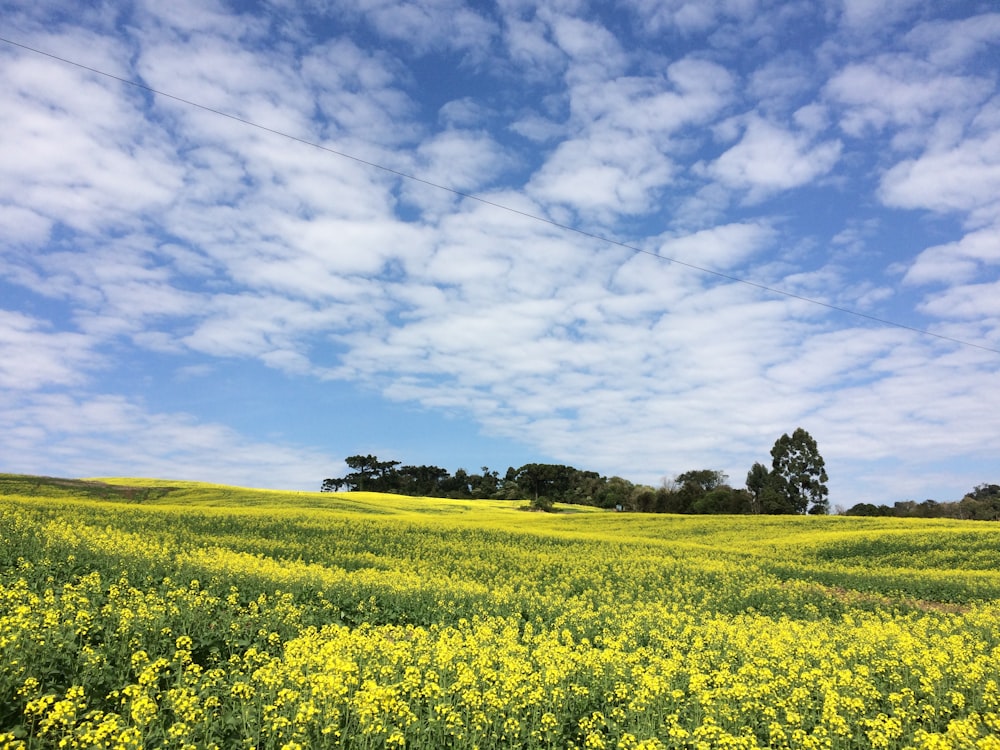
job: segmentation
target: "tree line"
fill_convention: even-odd
[[[971,520],[1000,520],[1000,485],[984,483],[976,486],[959,501],[941,502],[929,499],[919,503],[912,500],[897,502],[892,506],[859,503],[844,511],[844,515],[931,518],[949,518]]]
[[[770,467],[756,462],[747,474],[746,488],[733,488],[724,472],[711,469],[690,470],[665,481],[658,488],[634,483],[617,476],[605,477],[595,472],[558,464],[530,463],[517,468],[509,467],[503,475],[483,465],[478,474],[459,469],[453,474],[442,467],[405,465],[398,461],[383,461],[372,455],[355,455],[344,459],[350,471],[343,477],[324,479],[321,491],[368,491],[443,498],[529,500],[533,508],[547,511],[557,502],[631,511],[692,514],[825,514],[829,512],[827,473],[815,440],[803,428],[797,428],[791,435],[783,434],[772,447]]]

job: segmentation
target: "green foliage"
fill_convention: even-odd
[[[517,469],[510,467],[502,479],[499,472],[483,466],[480,474],[471,474],[461,467],[453,474],[438,466],[401,466],[399,461],[380,461],[375,455],[359,456],[345,458],[347,465],[356,470],[343,477],[324,479],[321,490],[325,492],[348,491],[374,491],[414,496],[480,499],[530,499],[535,507],[549,506],[556,502],[586,505],[601,505],[627,495],[633,486],[619,477],[609,480],[592,471],[583,471],[570,466],[538,463],[527,464]]]
[[[624,509],[629,503],[634,484],[620,477],[612,476],[595,492],[595,504],[599,507],[607,509]]]
[[[599,511],[559,515],[520,513],[510,503],[423,499],[358,493],[342,497],[139,480],[114,480],[117,486],[173,489],[141,504],[95,501],[87,492],[0,497],[0,747],[16,750],[67,748],[351,748],[470,749],[771,747],[814,745],[833,749],[987,746],[999,705],[1000,562],[993,527],[955,521],[858,518],[640,516]]]
[[[669,486],[661,487],[652,499],[655,511],[690,514],[743,514],[751,511],[751,495],[745,491],[734,489],[727,484],[728,477],[724,472],[710,469],[702,469],[685,472],[677,476]]]
[[[558,503],[653,513],[698,514],[828,514],[829,504],[825,463],[811,434],[798,427],[791,436],[783,434],[772,447],[772,469],[756,461],[747,474],[745,490],[730,487],[726,473],[711,469],[689,470],[656,488],[634,484],[620,477],[607,478],[566,465],[532,463],[500,473],[485,466],[476,475],[459,468],[453,475],[442,467],[401,465],[399,461],[382,461],[372,455],[347,457],[346,464],[356,470],[343,477],[323,480],[323,492],[336,492],[344,488],[352,492],[372,491],[418,497],[442,497],[458,499],[529,500],[533,508],[551,510]],[[36,494],[40,492],[142,502],[169,495],[187,498],[184,482],[168,487],[142,486],[142,480],[90,481],[0,475],[0,493]],[[957,502],[898,502],[892,507],[862,502],[847,510],[846,515],[1000,520],[1000,485],[982,483]]]
[[[707,469],[689,471],[678,475],[674,480],[676,484],[680,485],[679,492],[685,499],[687,504],[693,506],[695,502],[707,493],[725,484],[728,478],[723,472]]]
[[[776,442],[771,452],[772,460],[771,478],[764,487],[770,496],[761,500],[766,512],[825,514],[829,511],[828,489],[825,484],[828,480],[824,461],[819,452],[816,442],[808,432],[799,427],[791,435],[783,434]]]
[[[929,499],[919,503],[912,501],[902,501],[894,503],[892,507],[867,503],[858,503],[846,511],[846,515],[859,516],[879,516],[929,518],[952,518],[966,520],[982,520],[995,521],[1000,520],[1000,486],[993,484],[981,484],[965,495],[959,502],[940,502]]]
[[[532,463],[523,466],[519,469],[515,477],[517,484],[531,499],[534,506],[539,507],[539,502],[550,504],[562,500],[570,491],[577,470],[569,466],[548,464]]]
[[[755,462],[747,474],[746,485],[747,489],[751,496],[751,512],[756,513],[763,513],[765,491],[768,486],[770,475],[768,468],[759,462]]]

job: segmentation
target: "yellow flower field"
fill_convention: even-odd
[[[518,503],[427,499],[365,494],[289,493],[151,480],[108,480],[133,489],[115,501],[26,482],[0,498],[0,748],[625,748],[1000,748],[1000,525],[943,520],[827,517],[704,517],[621,514],[574,507],[557,514],[522,513]]]

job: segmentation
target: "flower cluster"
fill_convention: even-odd
[[[280,750],[303,748],[550,748],[639,750],[733,748],[965,748],[1000,750],[1000,577],[994,530],[953,522],[919,525],[904,520],[635,517],[592,513],[541,517],[495,503],[366,499],[355,507],[335,497],[328,508],[136,506],[10,497],[0,507],[0,750],[58,748],[234,748]],[[966,550],[969,567],[963,570],[954,549]]]

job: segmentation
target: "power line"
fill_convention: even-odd
[[[419,183],[451,194],[602,242],[669,262],[736,283],[747,285],[761,290],[881,324],[1000,355],[1000,350],[990,347],[847,308],[728,274],[637,247],[628,243],[584,230],[459,190],[367,160],[362,158],[255,122],[149,86],[0,36],[0,41],[22,49],[87,71],[151,93],[240,123],[247,126],[341,157],[407,180]]]

